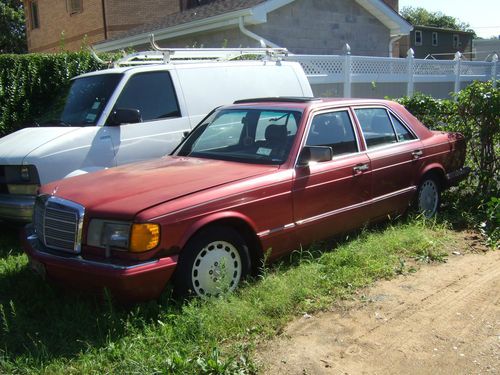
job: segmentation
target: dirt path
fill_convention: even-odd
[[[335,307],[330,311],[310,317],[306,315],[288,326],[282,335],[259,350],[258,357],[265,374],[462,374],[500,374],[500,251],[450,256],[447,263],[425,266],[416,273],[387,281],[382,281],[361,292],[355,300]]]

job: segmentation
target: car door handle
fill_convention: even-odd
[[[416,150],[412,152],[412,155],[414,159],[418,159],[419,158],[423,155],[423,151],[421,150]]]
[[[355,175],[358,175],[369,169],[369,165],[367,164],[359,164],[355,166],[354,165],[353,170]]]

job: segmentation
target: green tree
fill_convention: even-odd
[[[27,49],[26,40],[24,11],[22,1],[18,0],[0,0],[0,53],[24,53]]]
[[[428,26],[471,32],[475,34],[474,30],[470,28],[469,24],[461,21],[454,17],[448,16],[441,12],[431,12],[421,7],[403,7],[400,13],[407,21],[413,25]]]

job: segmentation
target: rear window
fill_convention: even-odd
[[[369,149],[398,142],[397,138],[387,111],[382,108],[360,108],[355,110],[355,112],[362,129],[366,144]]]

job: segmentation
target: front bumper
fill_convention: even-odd
[[[0,219],[9,221],[24,222],[31,222],[32,218],[34,204],[35,200],[35,196],[25,195],[0,194]]]
[[[109,290],[116,299],[123,302],[134,302],[155,299],[159,297],[176,268],[178,256],[174,256],[127,264],[110,261],[87,259],[80,255],[68,254],[46,248],[34,233],[32,226],[28,225],[25,230],[23,247],[32,264],[36,264],[35,270],[40,271],[40,263],[43,267],[43,275],[52,280],[58,282],[62,285],[82,290],[93,291],[101,291],[105,288]]]

